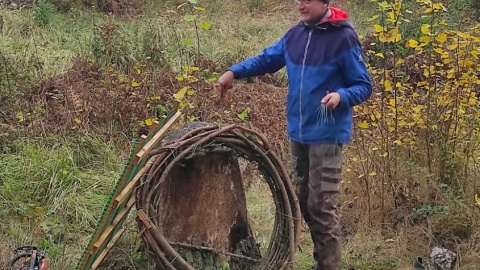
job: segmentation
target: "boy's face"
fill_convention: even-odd
[[[294,0],[296,7],[300,13],[301,17],[301,21],[302,20],[307,23],[315,23],[319,22],[326,13],[328,8],[327,4],[319,0]]]

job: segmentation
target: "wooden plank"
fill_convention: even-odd
[[[139,160],[136,154],[143,146],[145,142],[145,138],[141,137],[137,143],[134,150],[132,157],[129,164],[128,163],[127,168],[124,173],[114,192],[113,197],[114,198],[119,195],[119,194],[127,184],[127,182],[133,169],[137,164]],[[104,228],[109,224],[106,224],[109,219],[110,221],[110,216],[113,210],[116,210],[117,207],[114,202],[111,201],[108,206],[104,214],[101,222],[94,237],[93,242],[94,242],[98,239],[100,234],[104,231]]]
[[[93,270],[97,269],[97,268],[104,259],[113,246],[123,233],[125,230],[125,228],[122,228],[116,233],[110,241],[106,248],[103,250],[97,258],[92,265],[90,269]]]
[[[116,188],[115,193],[114,191],[113,197],[116,197],[126,185],[126,183],[130,176],[131,171],[138,162],[138,158],[135,154],[143,147],[145,141],[142,137],[137,143],[133,152],[133,154],[129,164]],[[95,242],[103,231],[107,224],[106,224],[112,212],[116,207],[113,202],[110,202],[104,214],[103,215],[102,220],[100,224],[97,229],[96,234],[95,234],[92,242]]]
[[[151,142],[149,148],[144,148],[148,136],[142,135],[136,144],[131,159],[116,188],[112,197],[117,198],[123,192],[127,193],[124,198],[119,198],[123,201],[110,201],[105,211],[89,246],[87,251],[82,258],[78,269],[83,270],[87,268],[87,264],[90,262],[92,255],[96,253],[99,248],[93,245],[98,242],[99,238],[105,234],[105,230],[110,228],[108,223],[111,221],[113,211],[117,210],[117,207],[128,197],[129,193],[125,188],[130,177],[132,170],[138,163],[140,159],[151,147],[158,142]],[[152,139],[156,139],[158,141],[163,135],[177,119],[181,114],[178,110],[157,133]],[[159,122],[155,121],[150,130],[150,133],[159,126]],[[128,201],[133,203],[134,203],[134,197],[132,201]],[[140,150],[143,152],[139,155]]]
[[[148,136],[142,135],[137,143],[131,160],[114,194],[113,193],[113,198],[118,197],[127,185],[127,181],[134,166],[138,164],[140,158],[143,154],[139,156],[139,152],[145,149],[145,142]],[[149,141],[150,145],[156,145],[151,143],[154,139],[158,140],[162,138],[165,132],[169,130],[170,126],[176,121],[181,114],[178,110],[153,137]],[[112,211],[118,207],[118,201],[112,201],[105,212],[104,217],[97,230],[97,231],[103,232],[108,224],[106,224],[109,218]],[[94,237],[93,242],[97,241],[100,236],[98,232]]]
[[[137,183],[140,179],[146,170],[153,164],[156,159],[156,157],[152,157],[138,172],[130,182],[125,187],[115,199],[113,203],[113,207],[118,207],[133,191]]]
[[[84,255],[78,269],[82,270],[86,269],[87,265],[90,260],[90,258],[95,252],[93,245],[99,238],[104,231],[107,224],[107,220],[110,220],[110,216],[113,210],[116,209],[113,202],[110,202],[102,217],[102,219],[94,235],[91,243],[87,251]],[[131,172],[134,167],[138,162],[138,158],[135,154],[143,147],[145,140],[144,138],[140,138],[136,144],[132,154],[132,158],[127,166],[127,168],[123,174],[113,196],[117,196],[120,191],[128,180]]]
[[[152,226],[152,224],[149,219],[145,213],[141,208],[137,213],[137,217],[140,219],[147,229],[150,229]]]
[[[106,229],[99,238],[94,244],[91,249],[93,253],[97,252],[97,251],[104,243],[104,242],[112,232],[121,220],[127,215],[134,204],[135,202],[135,197],[132,197],[122,210],[116,217],[113,221]]]
[[[152,137],[136,155],[139,159],[140,159],[154,147],[163,137],[166,132],[167,132],[180,116],[182,113],[179,111],[177,111],[161,129]]]

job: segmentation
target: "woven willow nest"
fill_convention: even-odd
[[[153,150],[149,153],[146,169],[136,191],[136,206],[139,213],[139,226],[145,246],[159,267],[166,269],[195,269],[182,254],[186,247],[209,252],[222,258],[234,258],[252,263],[245,269],[285,269],[293,264],[295,249],[297,242],[301,218],[299,205],[287,171],[278,157],[274,154],[265,137],[253,130],[237,125],[219,126],[207,124],[206,126],[198,126],[191,127],[182,134],[173,139],[169,139],[160,147]],[[166,182],[175,166],[199,153],[204,156],[216,152],[225,150],[232,151],[234,155],[245,159],[258,167],[270,189],[275,207],[275,218],[268,249],[259,261],[246,255],[226,252],[203,245],[185,244],[170,242],[168,235],[163,234],[162,222],[159,218],[160,212],[167,210],[159,207],[162,182]],[[223,266],[219,268],[211,267],[200,267],[204,269],[222,269]],[[179,220],[179,226],[183,222]]]

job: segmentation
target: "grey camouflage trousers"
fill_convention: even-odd
[[[293,177],[301,210],[303,217],[309,228],[314,245],[314,252],[313,256],[317,264],[315,269],[322,270],[341,270],[341,258],[340,227],[338,209],[337,209],[342,167],[342,145],[338,144],[320,144],[308,145],[302,144],[292,141],[291,144],[292,155]]]

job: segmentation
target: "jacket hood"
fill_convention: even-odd
[[[349,21],[349,17],[348,13],[338,8],[334,7],[329,7],[329,9],[327,12],[326,18],[323,19],[314,26],[320,28],[324,28],[326,24],[329,24],[337,27],[342,26],[350,27],[350,28],[354,29],[354,28],[353,24]],[[308,26],[308,24],[304,23],[304,24]]]
[[[315,24],[309,24],[303,21],[302,20],[299,24],[303,25],[308,28],[317,27],[315,28],[326,29],[326,25],[330,25],[338,27],[343,26],[349,27],[353,29],[355,29],[354,28],[353,24],[349,21],[349,17],[348,13],[338,8],[333,7],[329,7],[327,13],[323,19],[319,22]]]
[[[349,20],[349,16],[348,13],[338,8],[333,7],[329,7],[329,8],[331,15],[327,18],[319,23],[317,24],[321,24],[329,22],[338,22],[347,21]]]

